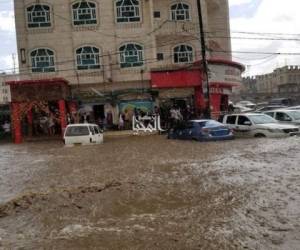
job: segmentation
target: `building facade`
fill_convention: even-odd
[[[137,104],[150,108],[166,99],[178,99],[188,102],[195,102],[195,85],[201,86],[202,78],[201,74],[191,83],[175,76],[175,79],[179,84],[165,86],[162,79],[158,77],[158,82],[153,83],[154,72],[163,72],[170,75],[169,82],[174,78],[170,71],[179,71],[188,69],[201,59],[201,48],[199,40],[199,28],[196,1],[192,0],[92,0],[46,0],[41,1],[27,0],[15,0],[15,13],[20,74],[21,80],[35,80],[57,78],[64,78],[71,87],[71,99],[78,100],[80,104],[87,104],[92,105],[95,112],[102,116],[109,111],[113,112],[115,121],[119,113],[128,107]],[[218,75],[221,67],[222,75],[219,88],[224,85],[231,92],[230,78],[235,77],[233,83],[239,82],[242,66],[231,62],[231,51],[228,0],[201,0],[205,31],[207,35],[207,41],[208,59],[212,60],[217,59],[217,73],[212,72],[214,78],[219,79]],[[216,90],[219,95],[223,91]],[[224,80],[227,74],[228,81]]]
[[[237,92],[236,97],[241,96],[244,98],[252,99],[254,101],[266,101],[270,99],[278,97],[291,98],[297,103],[299,102],[300,98],[300,67],[291,65],[275,69],[273,72],[266,74],[243,78],[243,83]]]

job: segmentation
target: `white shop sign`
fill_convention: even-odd
[[[242,76],[241,78],[242,71],[238,68],[233,66],[227,65],[226,65],[209,64],[209,81],[215,83],[219,83],[231,85],[238,85],[242,84]]]
[[[7,103],[11,102],[11,95],[10,86],[5,84],[6,83],[0,83],[0,104],[9,104]]]

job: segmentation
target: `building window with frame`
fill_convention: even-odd
[[[72,5],[73,19],[73,23],[75,26],[84,25],[90,25],[97,24],[97,14],[96,5],[95,3],[83,0],[81,1],[76,3]]]
[[[120,56],[120,66],[121,68],[138,67],[143,65],[144,63],[144,53],[143,48],[141,45],[133,43],[129,43],[124,45],[119,48]]]
[[[83,46],[85,47],[81,47],[76,50],[76,55],[77,69],[80,70],[95,69],[99,69],[100,67],[100,52],[99,48],[90,46]]]
[[[44,48],[34,49],[30,54],[31,60],[32,72],[39,72],[43,73],[44,72],[54,72],[55,70],[54,53],[52,50]]]
[[[176,46],[173,51],[174,55],[174,63],[189,63],[193,62],[194,58],[194,52],[192,47],[188,45],[184,44],[183,44]]]
[[[116,18],[117,23],[134,22],[139,22],[141,21],[140,12],[140,1],[138,0],[117,0],[116,3],[116,8],[117,20]]]
[[[178,3],[171,6],[171,20],[174,21],[189,21],[190,19],[190,8],[188,4],[182,3]]]
[[[38,4],[34,4],[36,5],[32,5],[27,8],[27,22],[28,28],[38,28],[51,27],[51,10],[50,6],[46,5]]]

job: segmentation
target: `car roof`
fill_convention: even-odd
[[[75,124],[70,124],[66,127],[74,127],[77,126],[75,127],[82,126],[99,126],[97,124],[87,123],[79,123]]]
[[[286,100],[290,100],[290,98],[273,98],[275,99],[271,99],[271,101],[275,101]]]
[[[234,115],[236,116],[237,115],[266,115],[263,113],[235,113],[231,114],[229,114],[226,116],[232,115],[230,116]]]
[[[277,109],[265,111],[266,112],[286,112],[293,111],[294,112],[295,111],[299,111],[300,113],[300,110],[297,110],[285,108],[286,109]]]
[[[191,122],[203,122],[212,121],[212,119],[197,119],[193,120],[188,120]]]

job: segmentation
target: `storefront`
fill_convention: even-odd
[[[93,88],[89,87],[76,92],[75,98],[79,105],[79,113],[89,113],[89,121],[97,123],[97,124],[104,123],[106,128],[109,129],[118,128],[119,117],[121,114],[126,115],[127,120],[131,121],[135,109],[138,109],[146,113],[152,112],[155,105],[154,100],[153,102],[156,92],[149,89],[131,89],[117,90],[108,92],[100,91],[95,87]]]
[[[70,89],[67,81],[61,78],[56,78],[52,79],[30,80],[11,81],[5,82],[10,86],[11,96],[11,100],[10,104],[11,108],[12,126],[13,137],[15,143],[22,143],[24,137],[41,136],[53,136],[62,134],[67,124],[67,114],[75,113],[76,109],[75,105],[72,101],[68,101],[70,94]]]
[[[207,106],[204,93],[205,93],[206,89],[203,83],[203,73],[200,62],[196,62],[195,64],[189,67],[168,69],[153,70],[151,73],[151,80],[152,88],[157,89],[159,92],[158,100],[163,102],[166,98],[170,100],[177,100],[179,99],[184,100],[188,103],[192,103],[196,110],[200,112],[206,109]],[[242,81],[241,75],[244,70],[244,66],[238,63],[232,61],[212,59],[208,61],[209,73],[210,107],[213,118],[217,119],[221,113],[228,110],[228,101],[234,87],[240,85]]]

